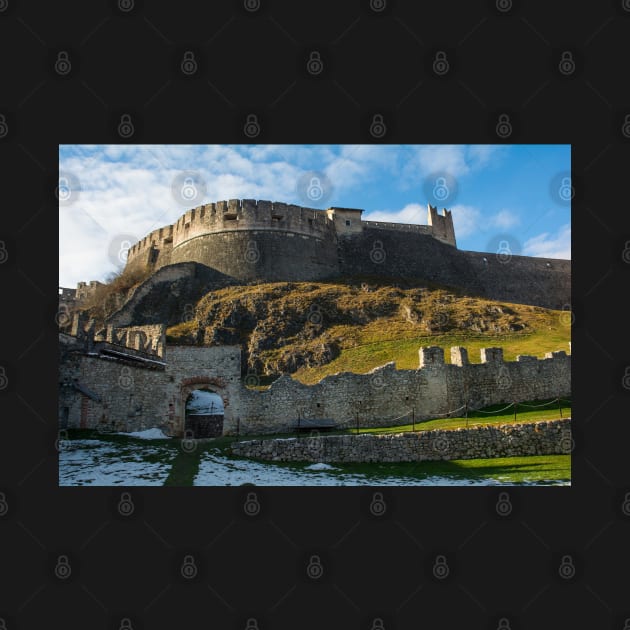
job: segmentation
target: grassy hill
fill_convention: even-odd
[[[203,345],[217,343],[240,343],[244,348],[246,372],[255,377],[253,382],[263,386],[285,371],[303,383],[314,383],[329,374],[342,371],[363,373],[392,360],[400,370],[418,368],[418,350],[420,346],[435,345],[444,347],[446,362],[450,360],[449,347],[459,345],[468,348],[471,362],[478,362],[480,347],[503,346],[506,360],[514,360],[519,353],[543,357],[545,352],[560,349],[569,352],[570,330],[570,313],[537,307],[494,301],[468,296],[439,287],[422,287],[367,278],[355,278],[332,282],[268,283],[220,289],[207,294],[196,304],[191,319],[167,329],[167,341],[171,343]]]

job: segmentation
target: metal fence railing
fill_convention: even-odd
[[[411,418],[410,428],[406,429],[401,429],[401,432],[412,431],[416,431],[416,425],[443,418],[455,418],[459,412],[463,412],[462,417],[466,418],[466,427],[468,427],[470,416],[476,414],[483,414],[483,416],[490,416],[504,413],[513,407],[514,411],[513,419],[516,423],[518,416],[519,408],[532,409],[542,409],[546,407],[551,410],[557,408],[561,419],[563,416],[563,402],[565,409],[571,405],[571,400],[560,396],[540,404],[531,404],[519,402],[512,402],[499,409],[489,411],[482,408],[475,408],[467,404],[460,407],[441,414],[432,414],[432,418],[425,418],[421,420],[416,419],[415,408],[404,414],[387,422],[389,426],[377,427],[370,427],[375,432],[379,432],[379,428],[384,432],[389,432],[393,426],[404,425],[399,421],[407,417]],[[362,427],[359,415],[357,413],[353,427],[358,435]],[[338,425],[337,428],[351,428],[352,424],[347,422],[342,425]]]

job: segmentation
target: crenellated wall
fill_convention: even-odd
[[[544,359],[520,355],[515,362],[504,362],[500,347],[481,350],[481,364],[469,364],[465,348],[451,348],[452,364],[445,364],[443,350],[438,347],[420,348],[418,370],[397,370],[392,362],[365,374],[341,373],[325,377],[315,385],[304,385],[285,374],[264,391],[248,389],[241,380],[241,350],[239,346],[167,346],[161,361],[142,360],[142,353],[136,349],[126,359],[106,348],[99,355],[98,351],[64,350],[60,364],[60,417],[66,417],[69,427],[104,428],[116,427],[120,430],[135,430],[157,426],[170,435],[182,435],[184,431],[186,398],[193,389],[208,389],[221,395],[225,404],[224,434],[259,434],[292,431],[298,419],[332,419],[337,426],[353,426],[358,416],[361,426],[389,426],[411,422],[412,410],[416,422],[446,414],[463,415],[465,406],[478,408],[493,404],[568,397],[571,393],[571,358],[561,351],[548,354]]]
[[[361,220],[362,209],[332,207],[325,211],[277,202],[249,199],[232,199],[202,205],[188,210],[173,224],[155,230],[129,248],[126,271],[157,271],[171,265],[192,264],[202,265],[227,283],[257,281],[301,281],[333,279],[340,276],[365,275],[406,278],[462,290],[469,294],[497,300],[528,304],[557,309],[567,308],[571,302],[571,261],[517,256],[498,256],[494,253],[458,251],[451,212],[427,205],[427,225],[404,224]],[[85,282],[77,287],[77,297],[86,292]],[[138,324],[151,322],[137,319]]]
[[[494,404],[534,400],[549,400],[559,396],[571,396],[571,358],[563,351],[550,353],[543,359],[520,355],[515,362],[503,362],[501,348],[481,349],[481,363],[469,364],[465,349],[456,348],[451,351],[462,358],[451,364],[445,364],[443,350],[438,347],[420,348],[420,361],[418,370],[397,370],[393,362],[377,368],[367,374],[341,373],[325,377],[315,385],[305,385],[285,375],[273,382],[269,389],[261,392],[248,390],[242,399],[242,414],[241,431],[253,434],[291,430],[298,418],[333,418],[337,424],[353,426],[358,415],[362,426],[388,426],[411,422],[412,409],[417,422],[457,410],[456,415],[462,415],[467,404],[472,410]]]

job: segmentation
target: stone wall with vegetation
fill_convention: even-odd
[[[272,461],[296,461],[333,463],[354,462],[407,462],[527,456],[536,455],[569,454],[571,450],[571,429],[570,418],[551,421],[466,428],[451,430],[435,430],[394,434],[380,434],[338,435],[243,441],[233,443],[231,447],[234,455]]]
[[[420,361],[418,370],[397,370],[394,363],[389,363],[366,374],[342,373],[327,376],[314,385],[305,385],[287,376],[279,377],[266,391],[244,390],[239,407],[241,432],[252,434],[291,431],[298,418],[319,419],[333,419],[336,424],[353,426],[357,418],[363,427],[388,426],[411,423],[413,415],[419,421],[454,412],[454,416],[463,416],[467,404],[471,410],[495,404],[569,397],[571,393],[571,358],[563,351],[548,353],[544,359],[520,355],[515,362],[504,362],[501,348],[481,349],[481,363],[470,364],[464,348],[452,348],[452,364],[445,364],[443,350],[437,346],[420,348]]]

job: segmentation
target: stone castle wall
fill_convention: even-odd
[[[304,385],[287,376],[279,378],[265,391],[247,389],[241,379],[241,350],[239,346],[167,346],[161,363],[150,359],[143,363],[136,358],[125,360],[99,354],[65,350],[60,362],[60,418],[65,417],[69,427],[130,431],[159,426],[167,435],[179,436],[184,433],[186,397],[195,389],[207,389],[221,395],[225,406],[223,434],[252,434],[292,431],[298,418],[333,419],[337,425],[353,426],[358,413],[361,426],[385,426],[411,422],[411,409],[418,421],[454,411],[461,415],[463,405],[468,404],[475,408],[497,403],[571,396],[571,358],[563,352],[550,353],[544,360],[520,356],[516,362],[503,362],[501,349],[483,349],[481,364],[469,364],[464,349],[454,349],[454,363],[445,365],[441,348],[421,348],[418,370],[396,370],[394,364],[387,364],[367,374],[344,373],[328,376],[315,385]]]
[[[484,253],[463,251],[441,242],[432,236],[405,230],[400,231],[373,227],[367,222],[361,234],[339,240],[339,267],[341,275],[355,275],[366,274],[391,278],[419,279],[427,282],[459,289],[470,295],[476,295],[496,300],[536,305],[548,308],[560,309],[571,304],[571,261],[554,259],[536,258],[512,255],[505,263],[494,253]]]
[[[174,264],[180,273],[183,264],[197,264],[216,275],[216,280],[228,283],[256,281],[303,281],[333,279],[337,277],[373,275],[389,278],[403,278],[450,287],[490,299],[535,305],[555,309],[567,308],[571,302],[571,261],[511,255],[503,259],[495,254],[457,250],[451,213],[445,209],[441,215],[436,208],[428,206],[428,225],[399,224],[388,222],[361,221],[361,209],[331,208],[325,211],[276,202],[232,199],[203,205],[189,210],[173,224],[155,230],[129,248],[126,271],[152,270],[156,274]],[[127,302],[134,302],[127,312],[134,311],[141,296],[134,294]],[[136,324],[154,323],[147,318],[132,320]],[[85,283],[80,283],[76,296],[86,291]],[[124,315],[124,324],[133,323]]]
[[[446,365],[442,348],[420,348],[420,361],[418,370],[397,370],[393,362],[380,367],[367,374],[341,373],[328,376],[315,385],[305,385],[285,375],[273,382],[269,389],[262,391],[245,390],[241,399],[241,431],[252,434],[292,430],[298,417],[313,419],[334,419],[338,425],[354,426],[357,416],[362,427],[389,426],[411,422],[413,416],[417,422],[457,410],[456,415],[462,415],[467,404],[473,409],[495,404],[534,400],[549,400],[559,396],[566,397],[571,394],[571,359],[564,351],[549,354],[542,361],[535,357],[521,356],[515,362],[504,362],[501,348],[482,349],[481,363],[469,364],[465,349],[454,349],[463,358]]]
[[[231,444],[232,453],[239,456],[275,461],[300,461],[333,463],[356,462],[409,462],[563,454],[569,454],[571,450],[571,419],[493,426],[485,426],[447,430],[437,430],[377,435],[372,434],[344,435],[241,441]]]
[[[207,348],[168,346],[168,359],[164,366],[149,363],[143,364],[83,353],[67,353],[60,362],[60,380],[59,411],[68,428],[90,428],[108,431],[136,431],[157,427],[168,435],[181,436],[184,431],[185,409],[186,399],[194,389],[208,389],[222,396],[225,410],[224,431],[235,431],[234,406],[237,410],[242,387],[240,380],[240,348],[233,346],[219,346]]]

